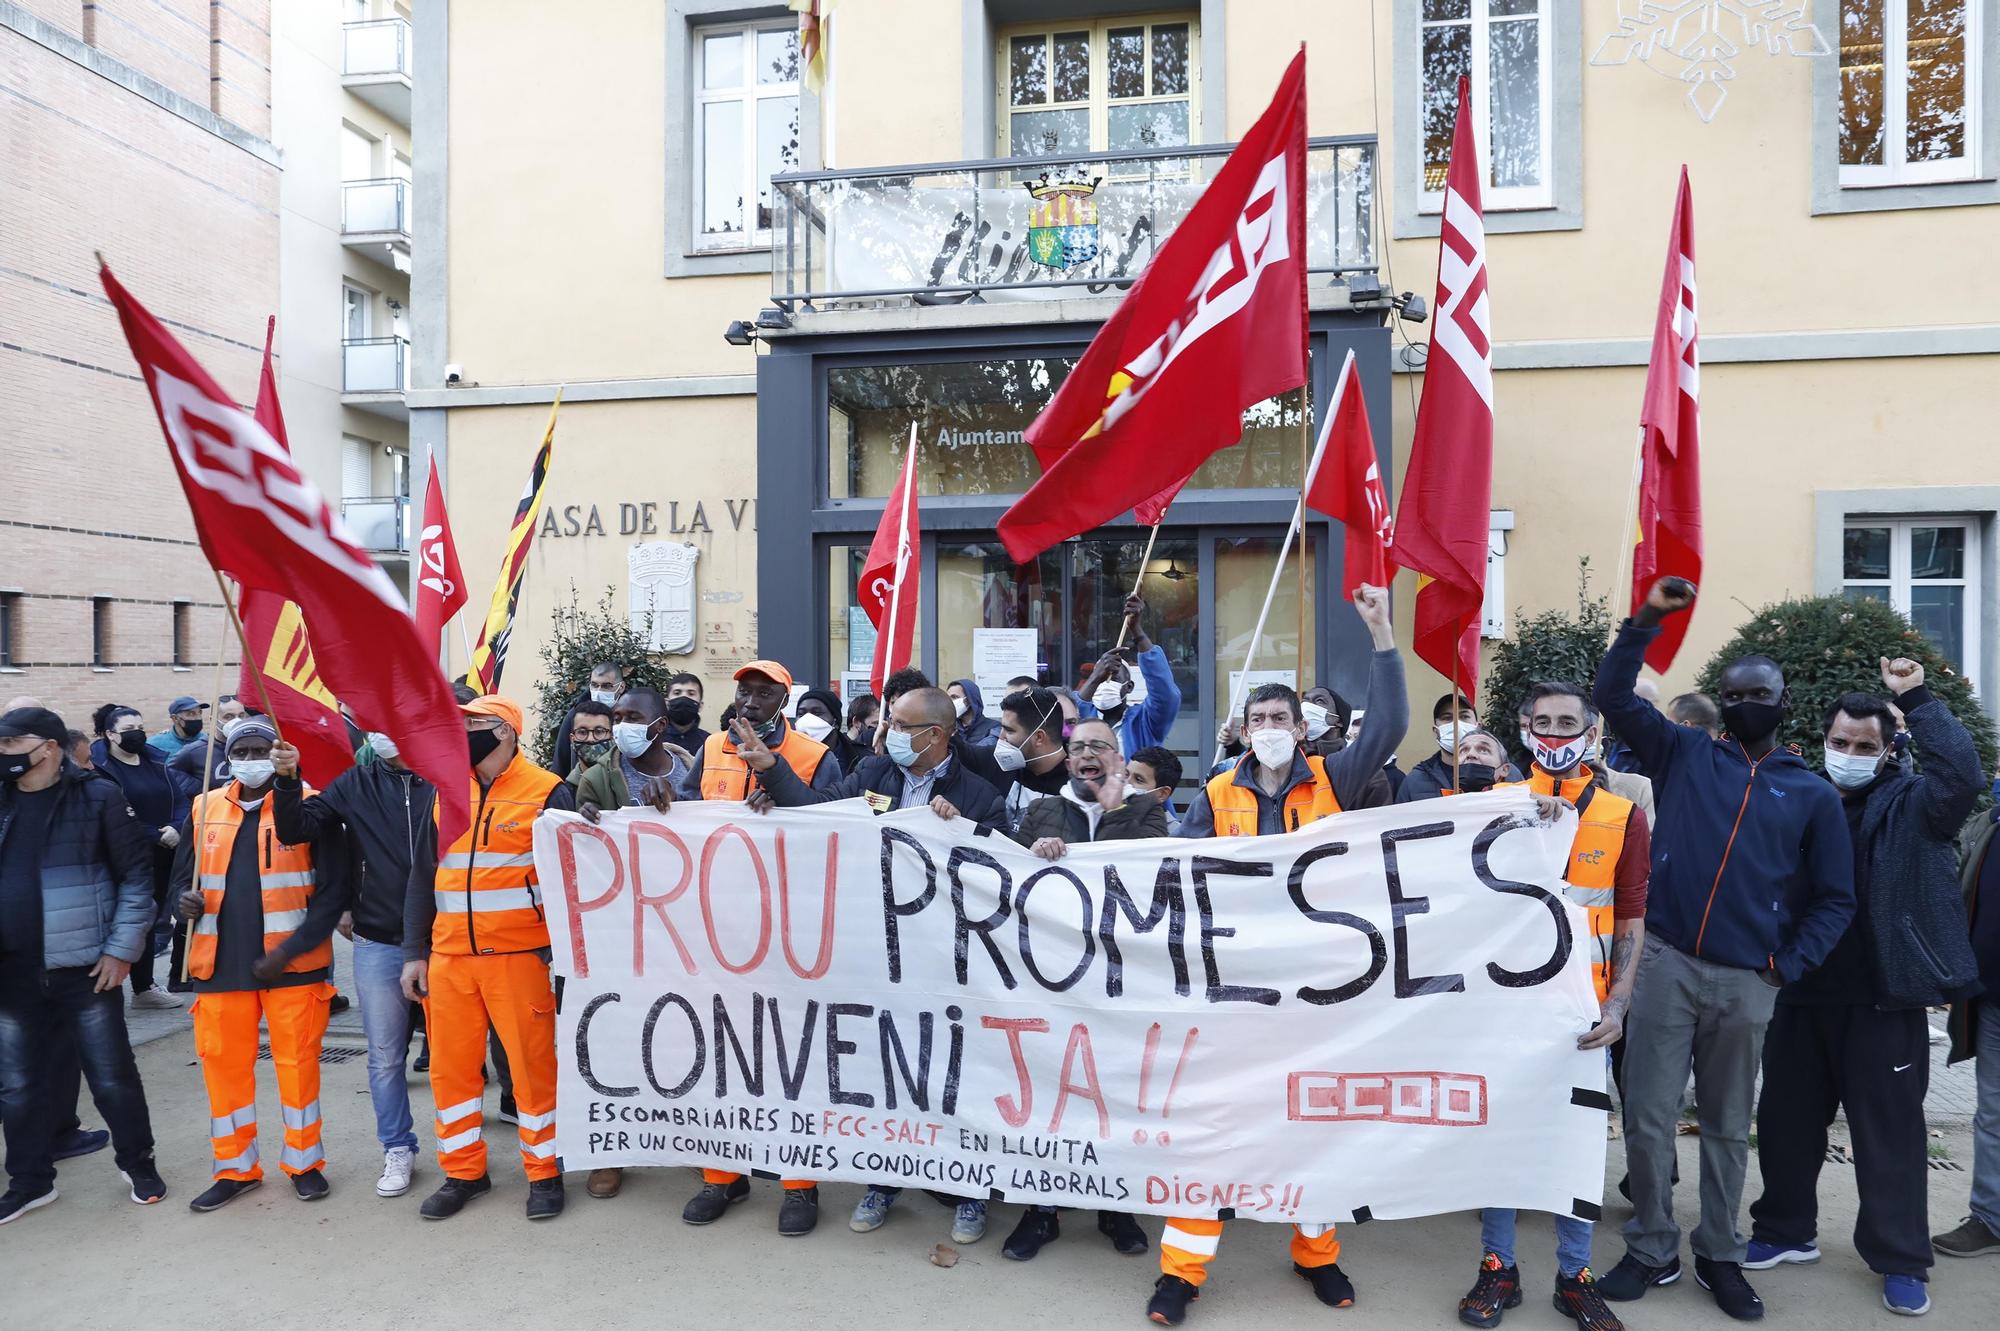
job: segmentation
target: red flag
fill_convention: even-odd
[[[238,608],[250,649],[241,666],[237,695],[247,703],[260,703],[259,676],[285,740],[299,749],[301,773],[309,783],[321,789],[353,765],[353,753],[336,698],[319,678],[306,625],[297,605],[277,592],[244,588]],[[271,353],[275,316],[267,324],[267,340],[253,415],[280,448],[289,451]]]
[[[430,461],[423,516],[417,552],[420,566],[416,597],[415,620],[420,639],[436,650],[442,628],[468,599],[449,524],[434,454]]]
[[[1488,541],[1494,418],[1486,249],[1481,210],[1481,174],[1469,117],[1469,80],[1461,77],[1453,148],[1444,199],[1436,293],[1424,388],[1395,525],[1397,563],[1420,574],[1413,625],[1415,653],[1441,674],[1455,676],[1462,693],[1476,697],[1478,653]]]
[[[1308,506],[1344,524],[1343,598],[1350,600],[1362,582],[1385,587],[1394,573],[1391,559],[1394,525],[1380,473],[1379,462],[1355,359],[1351,350],[1347,354],[1318,460],[1304,494]]]
[[[1060,540],[1102,524],[1145,501],[1154,516],[1209,455],[1240,440],[1244,409],[1306,382],[1304,183],[1305,131],[1304,50],[1289,66],[1273,100],[1092,342],[1077,366],[1025,434],[1045,471],[997,525],[1012,560],[1022,564]]]
[[[916,431],[913,423],[907,456],[870,548],[860,578],[857,596],[878,633],[871,670],[871,691],[880,697],[886,676],[909,664],[917,611],[921,561],[918,528],[918,504],[914,488],[916,476]]]
[[[1688,172],[1683,165],[1669,241],[1641,416],[1641,478],[1632,585],[1632,611],[1638,611],[1655,579],[1678,575],[1698,585],[1702,575],[1702,526],[1699,469],[1699,375],[1694,226]],[[1645,661],[1660,673],[1668,670],[1685,636],[1691,614],[1666,617],[1660,635],[1649,645]]]
[[[361,725],[393,736],[406,763],[437,786],[441,845],[457,839],[470,823],[468,757],[462,719],[430,646],[420,643],[400,593],[360,546],[314,484],[299,472],[269,431],[235,404],[168,331],[127,292],[105,267],[99,273],[149,387],[203,549],[213,567],[231,574],[247,588],[288,594],[314,627],[325,683],[351,707]]]

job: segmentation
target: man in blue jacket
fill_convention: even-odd
[[[1659,818],[1653,849],[1644,952],[1628,1021],[1624,1097],[1633,1216],[1625,1228],[1627,1254],[1599,1286],[1608,1300],[1634,1300],[1682,1275],[1672,1190],[1677,1123],[1690,1068],[1695,1074],[1701,1136],[1700,1219],[1691,1235],[1696,1279],[1736,1320],[1759,1320],[1764,1306],[1741,1272],[1747,1244],[1735,1225],[1745,1176],[1754,1090],[1764,1037],[1779,989],[1822,964],[1854,915],[1853,855],[1839,795],[1776,736],[1792,699],[1779,667],[1767,657],[1746,656],[1725,667],[1718,692],[1726,733],[1721,739],[1675,724],[1633,692],[1645,652],[1665,617],[1691,608],[1697,590],[1682,578],[1656,582],[1639,614],[1622,625],[1598,672],[1593,699],[1653,781]]]
[[[1079,692],[1119,735],[1123,755],[1127,760],[1145,748],[1164,745],[1181,708],[1182,696],[1164,651],[1146,635],[1140,620],[1147,603],[1136,594],[1125,601],[1126,640],[1133,644],[1131,648],[1115,648],[1102,656]]]

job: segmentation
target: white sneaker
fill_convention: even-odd
[[[376,1186],[378,1197],[396,1197],[407,1193],[411,1187],[414,1171],[414,1151],[409,1148],[390,1148],[384,1152],[383,1172]]]
[[[132,1006],[136,1009],[152,1009],[159,1010],[178,1009],[184,1006],[184,1001],[180,995],[169,992],[162,984],[155,983],[148,989],[134,995]]]

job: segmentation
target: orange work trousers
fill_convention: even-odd
[[[702,1170],[703,1183],[708,1184],[729,1185],[743,1176],[739,1173],[735,1173],[706,1168]],[[808,1180],[782,1179],[782,1188],[789,1190],[802,1190],[816,1187],[815,1182]]]
[[[487,1172],[486,1147],[482,1137],[484,1080],[482,1073],[489,1027],[498,1037],[511,1067],[523,1169],[531,1181],[559,1177],[555,1138],[557,1060],[555,1045],[555,1001],[548,964],[533,952],[473,956],[432,953],[428,974],[429,993],[425,1004],[439,1164],[448,1178],[477,1179]]]
[[[285,1127],[281,1169],[290,1176],[324,1167],[320,1097],[320,1053],[329,1017],[333,987],[325,982],[288,988],[200,993],[192,1010],[195,1045],[210,1106],[215,1178],[253,1181],[263,1178],[257,1139],[256,1082],[260,1022],[267,1027]]]
[[[1205,1281],[1207,1267],[1217,1251],[1224,1224],[1220,1219],[1168,1218],[1161,1239],[1161,1269],[1164,1274],[1178,1277],[1197,1287]],[[1293,1261],[1301,1267],[1314,1268],[1338,1263],[1340,1243],[1334,1226],[1294,1226],[1290,1248]]]

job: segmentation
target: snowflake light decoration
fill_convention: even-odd
[[[1705,123],[1713,121],[1727,95],[1727,84],[1736,77],[1735,61],[1749,49],[1762,45],[1769,56],[1784,54],[1799,57],[1830,54],[1831,49],[1807,15],[1804,0],[1638,0],[1629,6],[1621,0],[1618,26],[1604,38],[1589,61],[1594,66],[1624,65],[1635,57],[1659,74],[1688,84],[1687,101]]]

